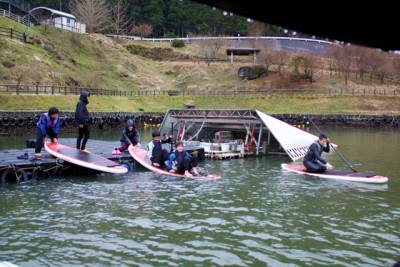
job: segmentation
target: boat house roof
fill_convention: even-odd
[[[50,12],[52,16],[57,17],[64,17],[76,20],[76,17],[74,15],[64,12],[60,11],[45,7],[38,7],[31,9],[30,13],[37,11],[46,11]]]

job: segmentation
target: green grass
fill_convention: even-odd
[[[165,113],[168,109],[181,108],[185,108],[184,103],[192,100],[196,108],[203,109],[256,109],[271,114],[358,114],[381,115],[400,115],[400,97],[373,97],[368,96],[364,97],[338,96],[322,96],[316,95],[306,98],[302,95],[292,95],[288,97],[284,95],[260,95],[220,96],[142,96],[138,97],[98,96],[92,95],[88,107],[90,111],[136,112],[141,108],[148,112]],[[0,99],[0,104],[1,110],[46,110],[51,106],[57,106],[60,110],[69,111],[74,111],[79,97],[75,95],[65,96],[60,96],[2,95]]]
[[[131,90],[183,90],[193,89],[214,91],[221,90],[249,90],[274,88],[278,84],[289,88],[310,87],[306,83],[290,84],[289,80],[272,73],[250,81],[242,81],[237,74],[239,67],[252,65],[252,63],[244,63],[214,62],[209,65],[205,62],[192,59],[201,57],[200,48],[194,45],[176,49],[167,44],[126,40],[115,40],[99,34],[83,35],[55,28],[40,26],[28,28],[0,16],[0,26],[13,27],[21,31],[27,30],[35,45],[25,44],[17,40],[4,37],[0,37],[0,84],[16,83],[16,74],[24,70],[22,83],[33,84],[37,82],[41,84],[93,87],[106,89]],[[141,108],[148,112],[164,113],[171,108],[184,108],[184,103],[192,99],[196,107],[206,109],[257,109],[268,113],[325,114],[376,114],[399,115],[400,100],[398,96],[391,97],[355,96],[291,95],[248,95],[198,96],[117,97],[93,96],[89,105],[90,111],[119,111],[134,112]],[[56,106],[62,110],[74,111],[78,96],[52,96],[0,95],[0,110],[46,110],[51,106]],[[324,76],[319,77],[313,87],[318,88],[353,88],[366,87],[366,79],[361,83],[352,80],[346,87],[339,76],[330,76],[326,71]],[[370,83],[375,89],[398,85],[379,85]],[[148,58],[159,58],[160,54],[166,56],[165,60],[153,60]],[[138,55],[130,52],[129,46],[133,46]],[[220,52],[221,58],[227,59],[226,54]],[[175,60],[190,55],[184,60]]]

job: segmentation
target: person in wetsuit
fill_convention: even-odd
[[[314,142],[311,144],[303,160],[303,164],[306,168],[306,172],[320,173],[324,172],[328,169],[332,169],[334,167],[324,159],[321,156],[323,151],[327,153],[329,153],[330,149],[330,141],[325,134],[320,134],[319,139]]]
[[[78,136],[76,146],[76,148],[81,150],[83,151],[87,151],[86,148],[86,144],[90,136],[89,127],[89,113],[87,107],[87,105],[89,102],[90,93],[86,91],[82,91],[80,95],[79,101],[77,103],[76,107],[74,124],[78,129]]]
[[[162,148],[162,143],[166,143],[163,141],[161,141],[160,136],[160,132],[158,131],[153,131],[152,136],[153,137],[147,145],[148,157],[150,158],[152,165],[158,167],[162,167],[167,160],[169,159],[169,155],[167,150]]]
[[[167,165],[169,172],[180,174],[183,174],[188,177],[192,177],[193,175],[197,176],[199,174],[197,170],[198,160],[199,160],[197,154],[189,155],[189,153],[183,149],[183,142],[177,142],[175,145],[175,150],[172,154],[171,152]]]

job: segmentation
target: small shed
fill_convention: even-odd
[[[256,56],[260,51],[260,49],[258,48],[247,48],[243,47],[241,48],[227,48],[227,55],[230,56],[231,60],[230,60],[232,65],[233,63],[233,56],[248,56],[253,54],[253,61],[255,64],[256,60]]]
[[[31,8],[30,14],[37,19],[40,24],[44,25],[48,25],[59,28],[78,32],[82,31],[76,27],[76,18],[74,15],[64,12],[45,7],[37,7],[32,9]]]

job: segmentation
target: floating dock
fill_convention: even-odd
[[[25,148],[23,149],[7,149],[0,151],[0,184],[8,182],[15,182],[26,181],[41,178],[49,178],[62,175],[71,175],[94,174],[100,172],[69,163],[52,156],[43,148],[41,152],[42,156],[41,159],[31,159],[35,156],[34,148]],[[134,168],[135,162],[127,150],[118,155],[112,155],[113,149],[121,143],[118,141],[106,141],[89,139],[87,145],[87,149],[91,152],[109,159],[120,164],[124,165],[128,168]],[[197,151],[201,161],[205,158],[203,148],[189,146],[184,148],[189,152]],[[76,138],[60,138],[59,142],[66,145],[74,147],[76,143]],[[170,144],[165,144],[165,147],[169,152]],[[146,143],[141,143],[142,147],[146,147]],[[18,158],[25,155],[25,158]]]

